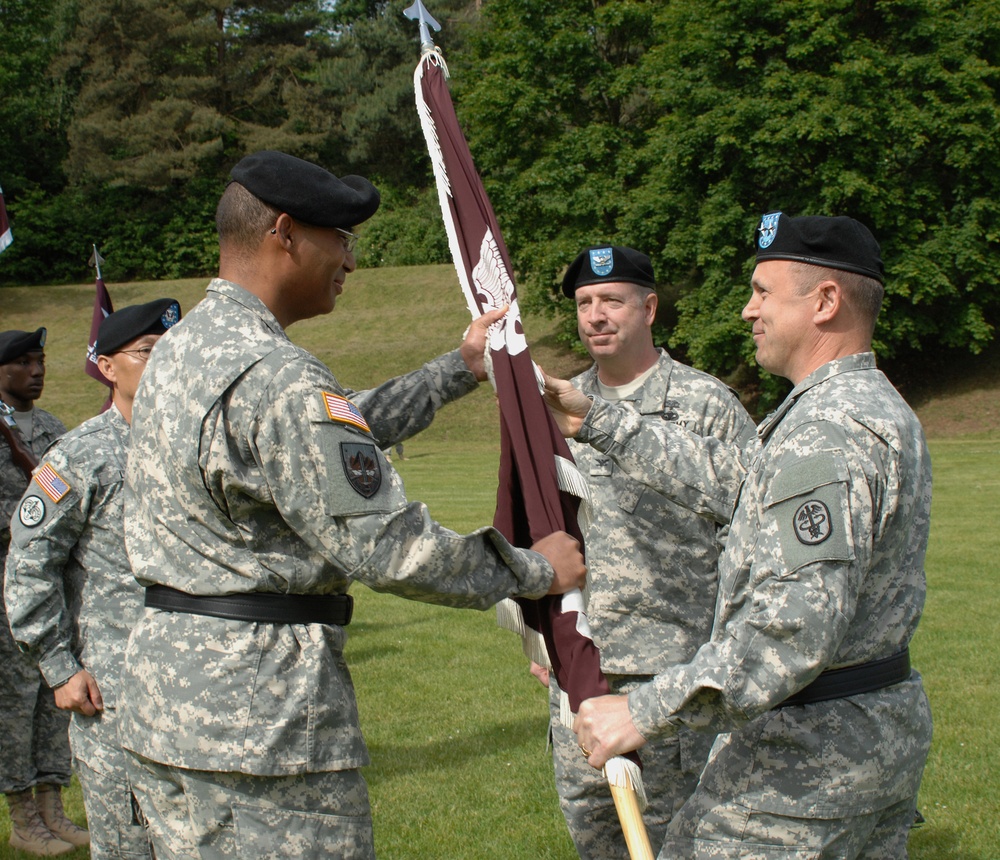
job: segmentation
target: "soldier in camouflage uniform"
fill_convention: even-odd
[[[582,704],[575,727],[596,768],[609,756],[687,727],[722,732],[694,795],[671,821],[661,858],[902,858],[931,737],[931,716],[919,674],[909,667],[908,645],[920,617],[925,595],[924,559],[929,529],[931,469],[923,432],[911,410],[875,365],[870,343],[884,288],[879,246],[867,228],[850,218],[802,217],[769,212],[760,224],[752,296],[742,314],[752,324],[759,365],[795,384],[782,405],[762,422],[742,458],[745,471],[727,543],[720,559],[719,597],[712,639],[686,664],[674,666],[624,697],[601,697]],[[696,496],[703,473],[732,474],[737,467],[726,450],[666,423],[635,459],[656,459],[665,491]],[[636,432],[635,422],[619,425],[607,404],[588,404],[566,384],[550,379],[550,400],[562,416],[563,429],[614,455]],[[705,495],[698,504],[719,518],[721,507]]]
[[[580,518],[588,562],[587,617],[611,691],[625,694],[670,666],[687,661],[710,636],[716,596],[717,562],[726,526],[699,515],[661,495],[640,476],[630,477],[608,456],[588,444],[570,440],[573,455],[591,493]],[[733,392],[713,377],[678,362],[653,344],[651,327],[656,313],[655,277],[649,257],[631,248],[600,246],[584,250],[569,266],[562,282],[563,293],[576,301],[579,335],[596,364],[572,381],[584,394],[619,404],[637,423],[672,423],[737,449],[753,434],[753,423]],[[580,858],[627,857],[627,848],[607,780],[582,757],[573,732],[560,720],[560,692],[554,677],[548,677],[556,783],[563,811]],[[642,751],[643,781],[648,801],[643,817],[652,844],[661,844],[671,817],[694,790],[714,736],[686,729],[646,745]],[[720,497],[733,503],[735,486],[718,488]]]
[[[135,406],[126,495],[126,543],[134,574],[146,588],[146,610],[128,642],[122,685],[125,746],[132,752],[128,771],[149,825],[157,857],[373,857],[373,838],[367,788],[358,768],[369,763],[344,652],[353,581],[406,597],[460,607],[486,608],[505,596],[559,593],[582,584],[585,571],[577,542],[562,532],[544,538],[531,550],[513,548],[492,528],[461,536],[431,521],[425,505],[406,501],[401,480],[380,451],[427,426],[437,408],[472,389],[482,377],[486,327],[502,314],[488,314],[472,325],[463,348],[372,391],[355,394],[343,388],[323,363],[289,341],[284,330],[296,320],[330,312],[354,264],[352,228],[376,212],[379,193],[362,177],[337,178],[319,167],[281,153],[263,151],[240,161],[219,204],[220,277],[210,283],[206,299],[160,341],[140,385]]]
[[[60,787],[70,784],[71,759],[67,735],[69,716],[56,707],[53,694],[40,675],[36,664],[20,653],[10,633],[6,613],[0,601],[0,700],[4,703],[0,720],[0,788],[6,796],[12,819],[11,845],[37,854],[55,854],[73,850],[67,838],[85,842],[85,833],[62,814]],[[53,441],[67,431],[64,425],[53,415],[33,405],[43,391],[45,370],[44,351],[46,328],[30,332],[14,330],[0,333],[0,399],[14,410],[15,431],[37,459]],[[10,541],[10,524],[30,477],[15,463],[8,441],[0,434],[0,579],[2,575]],[[39,818],[38,804],[52,809],[48,826]],[[52,828],[63,833],[65,839],[53,834]]]
[[[74,429],[49,448],[14,517],[5,595],[12,632],[21,648],[36,661],[60,708],[74,712],[70,730],[70,741],[87,811],[92,859],[151,857],[145,830],[135,812],[118,733],[118,680],[128,635],[142,612],[143,590],[133,577],[124,546],[123,493],[132,405],[135,391],[154,344],[180,317],[179,304],[170,298],[119,309],[101,322],[96,347],[97,365],[112,385],[112,407]],[[48,491],[55,485],[60,489],[53,497]]]

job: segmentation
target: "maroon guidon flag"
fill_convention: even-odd
[[[521,321],[509,257],[500,229],[456,116],[447,85],[447,68],[443,57],[430,38],[428,26],[441,29],[418,0],[403,13],[420,21],[422,54],[414,75],[417,107],[434,170],[442,213],[456,270],[473,318],[507,304],[511,310],[490,330],[486,360],[501,409],[501,451],[495,527],[515,546],[527,547],[553,531],[562,530],[582,541],[576,510],[589,491],[543,399],[541,377],[530,356]],[[577,589],[561,597],[508,601],[499,614],[502,624],[523,633],[527,656],[550,668],[569,701],[562,718],[572,726],[571,716],[583,700],[610,692],[585,619],[583,594]],[[605,770],[612,785],[634,788],[642,799],[638,757],[615,757]],[[514,623],[503,615],[516,604]]]
[[[99,328],[102,321],[113,312],[112,303],[101,274],[100,265],[104,261],[94,244],[93,252],[88,264],[96,269],[95,295],[89,339],[85,364],[85,372],[99,382],[107,386],[109,390],[108,398],[100,412],[106,411],[111,406],[111,394],[112,384],[100,370],[97,363],[96,344]]]
[[[0,188],[0,253],[12,244],[13,239],[4,201],[3,196],[2,188]]]

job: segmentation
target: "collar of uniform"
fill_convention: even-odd
[[[642,389],[642,398],[638,407],[641,414],[660,413],[663,409],[663,404],[669,385],[669,381],[674,362],[665,349],[657,348],[660,355],[655,371],[645,382]],[[582,391],[590,396],[599,394],[597,368],[596,363],[574,380]]]
[[[130,434],[130,424],[125,419],[116,404],[112,403],[107,412],[109,422],[113,424],[117,430],[124,432],[126,440]]]
[[[763,419],[757,429],[758,437],[764,442],[784,416],[804,393],[838,375],[854,371],[875,369],[876,365],[874,353],[869,352],[855,354],[831,361],[821,366],[795,386],[778,408]]]
[[[284,330],[271,311],[261,299],[234,282],[216,277],[211,280],[206,289],[206,293],[216,293],[221,297],[235,302],[259,317],[266,327],[276,333],[285,336]]]

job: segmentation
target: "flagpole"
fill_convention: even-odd
[[[100,267],[104,261],[95,244],[92,244],[93,252],[87,264],[96,270],[95,287],[95,295],[87,353],[85,360],[85,373],[97,381],[108,387],[108,396],[100,411],[106,411],[112,406],[112,385],[100,370],[97,363],[96,344],[100,323],[113,311],[113,307],[110,296],[104,283]]]
[[[495,217],[454,112],[446,84],[447,67],[429,32],[442,29],[419,0],[403,11],[407,18],[419,21],[421,54],[414,76],[417,107],[434,170],[440,205],[456,270],[473,317],[504,304],[511,306],[505,318],[490,328],[488,351],[490,375],[501,404],[501,482],[495,526],[513,543],[515,537],[536,539],[559,528],[580,536],[575,509],[588,490],[540,395],[536,368],[527,353],[507,251]],[[572,728],[570,698],[577,707],[583,699],[610,692],[600,668],[599,655],[587,628],[582,594],[577,589],[560,598],[518,602],[513,608],[532,644],[548,650],[549,661],[566,699],[562,721]],[[631,860],[653,860],[654,856],[640,812],[645,798],[637,754],[611,759],[603,769],[612,792]],[[566,635],[573,640],[571,665],[583,668],[571,685],[563,684],[561,656]],[[514,509],[501,509],[502,493],[514,485],[521,491]],[[525,479],[534,482],[534,492],[522,492]]]
[[[0,253],[12,244],[13,240],[12,232],[6,210],[2,188],[0,188]]]

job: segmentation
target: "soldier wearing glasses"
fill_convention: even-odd
[[[14,516],[5,595],[12,632],[54,691],[57,707],[73,712],[70,740],[87,812],[92,858],[150,857],[148,841],[134,808],[118,734],[118,679],[127,638],[142,611],[142,591],[132,575],[124,545],[123,491],[134,394],[155,342],[180,319],[179,303],[171,299],[161,299],[124,308],[108,316],[100,326],[96,348],[98,367],[113,386],[111,408],[81,424],[48,449]]]
[[[352,228],[372,216],[380,204],[377,190],[361,176],[336,177],[318,166],[279,152],[261,152],[239,161],[217,208],[221,268],[203,300],[155,351],[136,397],[126,505],[126,544],[136,578],[146,587],[146,611],[128,643],[123,684],[130,773],[159,858],[194,856],[370,858],[375,855],[367,787],[358,769],[369,762],[343,651],[353,604],[347,590],[353,581],[410,598],[459,607],[487,608],[507,596],[559,593],[583,582],[585,571],[577,542],[562,532],[546,536],[530,550],[513,548],[491,528],[460,536],[432,521],[424,505],[407,501],[400,478],[381,451],[427,426],[438,408],[474,388],[482,378],[486,330],[503,310],[475,320],[461,348],[369,392],[346,391],[323,363],[290,341],[284,330],[298,320],[330,312],[355,266]]]

